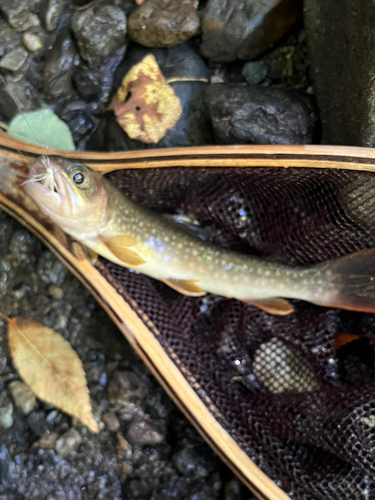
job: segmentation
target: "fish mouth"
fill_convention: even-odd
[[[55,208],[64,202],[64,198],[66,198],[66,192],[61,174],[56,166],[52,165],[50,160],[47,158],[41,158],[30,169],[29,179],[24,182],[26,192],[29,193],[36,202],[41,201],[45,203],[51,202],[51,205]]]

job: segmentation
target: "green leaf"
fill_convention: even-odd
[[[68,150],[75,150],[71,132],[67,124],[61,120],[48,108],[45,108],[26,113],[20,114],[13,118],[9,125],[8,134],[24,141],[38,145]]]

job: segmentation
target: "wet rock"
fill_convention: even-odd
[[[233,61],[237,58],[242,59],[252,59],[261,54],[287,32],[290,28],[302,15],[302,2],[293,0],[265,0],[261,2],[250,2],[246,0],[209,0],[205,9],[202,24],[202,38],[201,51],[204,56],[214,61],[221,62]]]
[[[157,143],[156,147],[166,147],[189,146],[211,144],[213,140],[212,129],[206,105],[204,99],[204,92],[206,84],[199,81],[182,82],[170,83],[183,106],[183,113],[175,127],[171,130]],[[151,49],[165,78],[174,78],[209,79],[209,72],[203,60],[191,42],[186,42],[172,48],[166,49]],[[154,148],[155,144],[147,145],[139,141],[130,139],[118,124],[113,112],[107,112],[102,118],[97,129],[88,142],[87,149],[109,151],[136,149]],[[123,78],[132,66],[138,63],[151,50],[137,45],[131,45],[127,51],[125,59],[118,67],[113,85],[115,89],[119,87]]]
[[[4,444],[0,444],[0,484],[6,484],[11,473],[15,466],[15,463],[12,461],[11,456],[7,448]]]
[[[5,390],[0,392],[0,429],[8,429],[13,426],[14,421],[13,412],[13,405],[8,396]]]
[[[128,23],[128,34],[133,40],[142,45],[148,47],[171,47],[180,43],[198,34],[200,30],[200,20],[191,0],[185,0],[178,2],[174,0],[149,0],[136,9],[129,18]]]
[[[27,419],[28,424],[31,430],[38,436],[42,436],[47,430],[47,426],[46,417],[44,413],[40,411],[35,411],[31,413],[30,413]]]
[[[44,449],[54,449],[57,440],[59,436],[57,432],[52,432],[46,431],[40,438],[36,443],[38,446]]]
[[[215,84],[207,87],[206,97],[209,108],[216,139],[219,144],[308,144],[312,142],[316,117],[309,97],[296,91],[278,88],[272,88],[235,84]]]
[[[37,271],[42,281],[49,284],[53,284],[57,286],[61,286],[64,280],[67,273],[67,269],[62,262],[57,259],[52,253],[48,252],[44,252],[40,257],[38,262]]]
[[[31,107],[32,102],[31,95],[32,87],[28,83],[22,82],[16,82],[8,81],[4,86],[4,82],[0,81],[0,114],[3,119],[9,120],[15,116],[20,111],[28,111]]]
[[[122,404],[127,403],[133,398],[142,398],[144,391],[143,386],[140,380],[134,373],[125,371],[115,371],[109,383],[108,388],[108,401],[112,404]]]
[[[207,477],[210,471],[206,468],[204,460],[200,457],[189,447],[185,447],[177,453],[175,455],[173,458],[174,463],[181,474],[195,479]]]
[[[46,295],[55,299],[60,300],[64,295],[64,293],[62,289],[61,288],[54,285],[50,285],[46,287],[45,294]]]
[[[375,72],[375,46],[373,36],[373,28],[375,24],[375,5],[373,1],[356,1],[326,2],[322,0],[307,0],[305,8],[305,23],[311,63],[311,75],[322,121],[323,143],[331,144],[375,147],[375,127],[374,116],[375,88],[373,82],[373,76]]]
[[[244,65],[242,70],[242,74],[250,85],[256,85],[260,83],[264,80],[267,75],[267,68],[266,64],[262,61],[258,61],[256,62],[249,62]]]
[[[4,19],[0,18],[0,31],[1,35],[0,40],[0,57],[2,57],[8,52],[9,52],[19,44],[19,35],[16,30],[11,27]]]
[[[28,0],[1,0],[0,9],[3,13],[11,26],[17,29],[21,29],[28,19],[32,6],[32,2]]]
[[[0,64],[0,68],[9,72],[14,73],[18,72],[24,65],[27,59],[28,55],[28,51],[23,47],[18,47],[9,52],[1,59]]]
[[[73,18],[73,29],[78,42],[80,53],[82,57],[88,64],[92,68],[102,64],[119,48],[125,46],[126,26],[126,18],[123,10],[109,5],[105,6],[95,6],[95,5],[81,12],[77,12]]]
[[[101,91],[102,86],[101,83],[101,79],[99,73],[88,69],[83,69],[74,75],[74,82],[77,90],[82,97],[88,97],[99,94]]]
[[[42,21],[45,28],[49,31],[53,31],[57,27],[62,14],[68,5],[68,0],[44,0],[41,5],[39,15]]]
[[[63,31],[56,40],[51,51],[48,55],[43,77],[44,83],[44,89],[47,95],[54,100],[67,95],[72,91],[72,75],[77,54],[73,41],[68,31],[64,30]]]
[[[81,435],[73,428],[71,428],[60,437],[56,442],[55,447],[55,451],[60,455],[64,457],[70,453],[77,450],[82,440]]]
[[[23,42],[25,46],[29,52],[35,52],[42,48],[42,41],[40,37],[30,32],[24,32],[22,38]]]
[[[102,420],[105,424],[111,431],[116,432],[118,431],[120,427],[120,423],[116,415],[111,411],[109,411],[102,416]]]
[[[160,443],[164,441],[164,435],[159,431],[151,424],[145,421],[135,421],[130,424],[126,437],[126,438],[131,444],[140,446],[151,445],[155,445]]]
[[[9,384],[9,389],[13,399],[15,405],[24,415],[28,415],[32,411],[34,407],[36,402],[36,398],[30,389],[25,383],[18,381],[14,381]]]
[[[75,139],[76,146],[78,147],[81,141],[87,136],[90,131],[94,129],[94,124],[93,119],[88,109],[87,104],[83,101],[72,101],[60,112],[58,113],[61,119],[63,119],[68,125]]]

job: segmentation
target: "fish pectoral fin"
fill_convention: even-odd
[[[243,302],[250,303],[256,307],[268,313],[276,315],[288,315],[294,311],[293,307],[287,300],[279,298],[271,297],[272,298],[256,299],[249,299],[243,300]]]
[[[194,297],[202,296],[207,293],[204,291],[196,284],[198,280],[185,280],[163,279],[159,279],[164,283],[180,293],[184,295],[191,296],[196,296]]]
[[[107,248],[117,259],[121,261],[126,265],[132,267],[136,267],[141,265],[146,262],[140,257],[138,253],[133,250],[129,248],[137,243],[136,239],[129,235],[123,235],[109,238],[101,238],[101,241]]]

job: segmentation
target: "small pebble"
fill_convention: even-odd
[[[68,4],[68,0],[47,0],[42,3],[40,11],[40,16],[45,27],[49,31],[53,31],[57,26],[59,22],[61,16],[65,8]]]
[[[7,429],[13,426],[14,421],[13,412],[13,405],[9,398],[4,390],[0,394],[0,428]]]
[[[122,462],[121,464],[121,468],[124,475],[128,476],[132,474],[133,470],[133,468],[131,464],[127,462]]]
[[[29,52],[35,52],[42,48],[42,41],[40,37],[30,32],[24,32],[22,38],[23,42],[25,46]]]
[[[30,389],[25,383],[18,381],[14,381],[9,384],[9,388],[15,405],[24,415],[28,415],[33,409],[36,403],[36,398]]]
[[[126,450],[130,446],[128,442],[124,437],[122,434],[118,434],[117,437],[118,444],[118,448],[122,450]]]
[[[148,445],[153,445],[161,443],[164,439],[164,435],[160,432],[152,425],[145,421],[136,421],[131,423],[126,436],[127,440],[132,444],[141,446]]]
[[[65,265],[60,261],[51,253],[46,251],[40,256],[38,263],[38,273],[41,278],[45,283],[52,284],[57,286],[61,286],[63,282],[68,271]]]
[[[27,419],[28,424],[32,431],[38,436],[42,436],[47,430],[47,425],[46,418],[44,412],[39,412],[35,411],[31,413],[30,413]]]
[[[173,459],[177,469],[184,475],[190,477],[194,479],[203,478],[208,476],[209,472],[204,465],[204,461],[188,446],[177,452]]]
[[[13,73],[15,73],[20,70],[25,63],[28,56],[28,52],[24,47],[19,47],[14,49],[3,57],[0,62],[0,68],[4,69]]]
[[[253,62],[249,62],[244,65],[242,70],[242,74],[250,85],[256,85],[260,83],[264,80],[267,75],[267,68],[266,64],[262,61],[255,61]]]
[[[108,399],[111,404],[124,404],[129,402],[132,397],[141,398],[144,393],[144,389],[141,381],[134,373],[126,371],[115,371],[109,383],[108,388]]]
[[[44,449],[52,449],[54,448],[56,443],[59,436],[57,432],[52,432],[46,431],[40,438],[36,443],[39,446]]]
[[[63,290],[59,287],[54,285],[49,285],[46,287],[45,294],[46,295],[55,299],[59,299],[58,300],[62,298],[64,294]]]
[[[59,455],[64,456],[76,450],[80,444],[82,440],[81,435],[73,428],[71,428],[62,435],[56,442],[55,446],[55,450]]]
[[[105,424],[111,431],[116,432],[120,428],[120,424],[119,420],[115,414],[111,411],[109,411],[102,416],[102,419]]]

